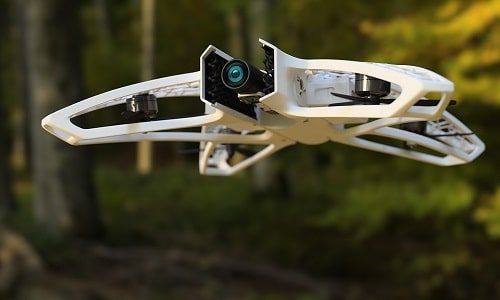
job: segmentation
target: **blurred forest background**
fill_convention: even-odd
[[[334,0],[177,1],[132,0],[0,0],[0,258],[0,299],[428,299],[500,299],[500,0],[439,0],[338,1]],[[182,150],[197,145],[175,144],[125,144],[72,147],[43,131],[39,124],[43,116],[86,97],[143,80],[198,70],[200,53],[211,43],[236,57],[243,57],[260,67],[259,37],[265,38],[293,56],[308,58],[333,58],[419,65],[441,73],[455,82],[458,105],[450,109],[486,142],[486,152],[469,165],[444,168],[331,143],[313,147],[297,145],[236,176],[225,179],[199,176],[196,155],[181,155]],[[196,101],[164,103],[161,108],[173,116],[196,109]],[[118,121],[120,110],[90,114],[85,122],[93,124]]]

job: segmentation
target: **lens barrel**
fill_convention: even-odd
[[[265,84],[263,78],[264,74],[256,68],[248,64],[244,61],[239,59],[234,59],[227,62],[223,67],[221,75],[223,84],[228,88],[237,92],[241,94],[251,94],[259,92],[263,90]]]

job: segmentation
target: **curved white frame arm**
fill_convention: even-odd
[[[470,162],[477,158],[485,149],[484,143],[474,134],[468,135],[472,132],[466,126],[450,113],[445,111],[441,118],[455,128],[454,132],[460,134],[468,134],[463,136],[439,137],[435,138],[418,134],[404,130],[392,127],[391,126],[413,121],[419,121],[419,119],[404,119],[404,123],[402,119],[381,119],[362,125],[346,129],[339,129],[344,134],[332,135],[332,141],[370,150],[388,154],[412,159],[441,166],[448,166],[462,164]],[[371,135],[383,137],[399,141],[401,141],[401,147],[369,140],[362,137]],[[428,152],[402,148],[404,141],[432,150]],[[467,150],[462,146],[466,142]]]
[[[309,118],[313,117],[334,118],[378,118],[401,117],[416,117],[429,120],[438,118],[447,107],[454,89],[454,83],[438,74],[426,69],[414,66],[396,65],[377,63],[327,59],[300,59],[287,54],[275,46],[261,39],[260,42],[274,50],[275,88],[275,92],[265,96],[260,101],[275,110],[280,112],[289,117]],[[395,101],[388,105],[361,105],[326,107],[304,107],[297,104],[293,83],[297,75],[309,71],[318,71],[316,70],[364,74],[396,84],[401,88],[401,93]],[[441,93],[441,98],[437,106],[431,107],[420,107],[412,106],[429,92]]]

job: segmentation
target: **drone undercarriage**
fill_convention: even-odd
[[[445,110],[452,102],[453,83],[433,72],[417,67],[334,60],[303,60],[288,55],[262,39],[266,56],[262,72],[240,60],[236,60],[211,45],[200,58],[200,71],[152,80],[121,88],[81,101],[47,116],[42,122],[43,128],[72,145],[124,142],[134,142],[142,140],[200,142],[199,162],[200,173],[210,175],[231,175],[276,152],[295,143],[316,144],[332,141],[376,151],[440,165],[455,165],[471,161],[484,151],[484,143],[461,122]],[[205,106],[205,113],[200,116],[162,120],[158,115],[157,101],[168,101],[167,97],[199,97]],[[84,129],[72,123],[71,118],[102,108],[125,103],[127,109],[122,115],[128,123],[116,125]],[[435,100],[424,98],[428,93],[437,94],[441,97]],[[177,130],[199,127],[199,132]],[[252,145],[253,150],[241,145]]]

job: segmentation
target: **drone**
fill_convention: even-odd
[[[270,43],[261,39],[264,60],[262,70],[243,60],[234,58],[211,45],[201,54],[199,71],[150,80],[112,90],[89,98],[54,112],[42,120],[42,128],[71,145],[81,145],[144,141],[174,141],[199,143],[199,172],[204,175],[232,175],[288,146],[298,143],[316,145],[330,141],[442,166],[456,165],[471,162],[484,151],[485,145],[474,133],[446,109],[457,102],[451,99],[455,84],[446,78],[427,69],[415,66],[328,59],[300,59],[289,55]],[[165,119],[159,114],[158,103],[176,97],[199,97],[205,109],[201,115]],[[75,117],[97,110],[116,105],[125,106],[120,124],[91,128],[82,128],[73,122]]]

